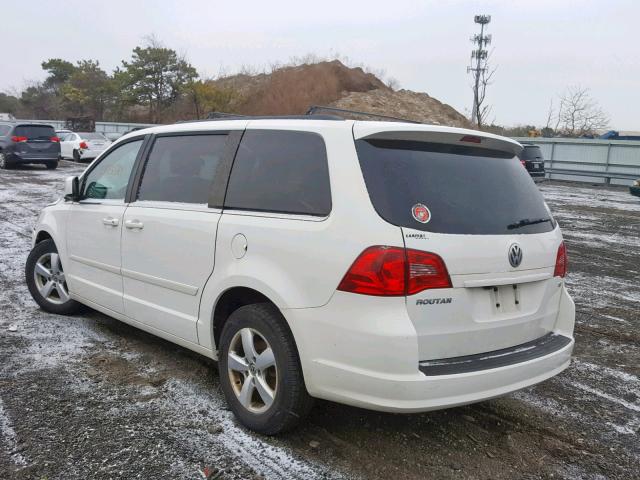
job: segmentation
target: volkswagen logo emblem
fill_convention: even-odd
[[[509,247],[509,251],[508,256],[509,262],[512,267],[516,268],[522,263],[523,253],[521,248],[518,244],[514,243]]]

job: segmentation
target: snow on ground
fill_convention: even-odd
[[[630,195],[627,188],[618,188],[588,187],[573,183],[550,182],[538,185],[548,204],[579,205],[583,207],[612,209],[628,212],[640,212],[640,202],[638,198]]]
[[[1,397],[0,400],[0,443],[5,443],[4,447],[7,448],[10,453],[11,458],[19,468],[26,465],[26,461],[22,455],[18,452],[16,434],[14,430],[10,419],[5,411]]]

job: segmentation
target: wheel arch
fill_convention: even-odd
[[[276,303],[266,295],[256,289],[244,286],[235,286],[222,291],[215,303],[212,316],[212,344],[214,349],[217,349],[221,333],[225,323],[233,312],[239,308],[248,305],[259,303],[268,303],[274,306],[282,314]]]
[[[37,232],[34,239],[34,245],[40,243],[45,240],[50,239],[56,243],[51,234],[47,231],[43,229],[42,229],[38,231]]]

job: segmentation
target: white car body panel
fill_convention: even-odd
[[[89,201],[82,201],[72,207],[72,220],[67,222],[65,235],[68,255],[65,271],[70,292],[91,300],[118,313],[123,313],[123,292],[121,270],[121,248],[122,220],[126,206],[122,201],[105,201],[101,204]]]
[[[399,138],[453,143],[465,135],[481,136],[485,145],[517,154],[522,147],[512,140],[475,131],[445,127],[395,123],[280,119],[276,120],[239,120],[187,123],[155,127],[125,135],[114,143],[151,133],[255,129],[293,130],[319,133],[326,143],[333,209],[327,217],[216,209],[201,206],[145,202],[94,206],[62,201],[44,210],[34,231],[34,243],[40,231],[49,233],[59,247],[61,258],[69,277],[70,296],[109,315],[212,358],[216,358],[213,318],[217,303],[224,293],[236,287],[250,288],[265,296],[279,308],[291,329],[297,346],[307,389],[312,396],[377,410],[413,412],[464,404],[498,396],[542,381],[567,368],[574,342],[551,354],[521,363],[470,373],[429,377],[418,371],[420,361],[480,353],[517,345],[553,332],[572,338],[575,310],[561,278],[553,276],[557,250],[562,239],[559,229],[535,235],[446,235],[415,231],[390,224],[376,213],[368,194],[354,144],[354,138]],[[377,297],[336,291],[337,285],[358,255],[371,245],[386,245],[435,252],[444,259],[454,288],[427,290],[409,297]],[[507,250],[516,241],[525,251],[521,267],[512,268],[507,260]],[[453,302],[419,307],[415,300],[451,297]],[[101,221],[109,216],[120,220],[117,226],[106,226]],[[128,221],[140,221],[144,228],[124,228]],[[519,305],[514,304],[513,284],[520,289]]]
[[[61,151],[61,157],[64,159],[73,159],[73,154],[74,150],[79,152],[82,159],[95,159],[113,143],[106,138],[102,139],[83,139],[79,133],[66,132],[59,132],[64,140],[61,139],[60,143]],[[81,143],[85,142],[87,148],[81,148]]]
[[[221,211],[201,206],[186,205],[182,208],[168,202],[135,202],[128,207],[124,215],[124,227],[122,235],[122,277],[124,292],[124,313],[137,321],[194,343],[198,343],[196,326],[202,289],[213,270],[216,232]],[[130,228],[131,222],[143,228]],[[188,244],[183,242],[188,236]]]

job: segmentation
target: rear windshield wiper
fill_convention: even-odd
[[[541,218],[532,220],[528,219],[522,219],[517,222],[508,225],[507,227],[509,230],[514,229],[530,225],[533,225],[547,222],[551,222],[551,218]]]

